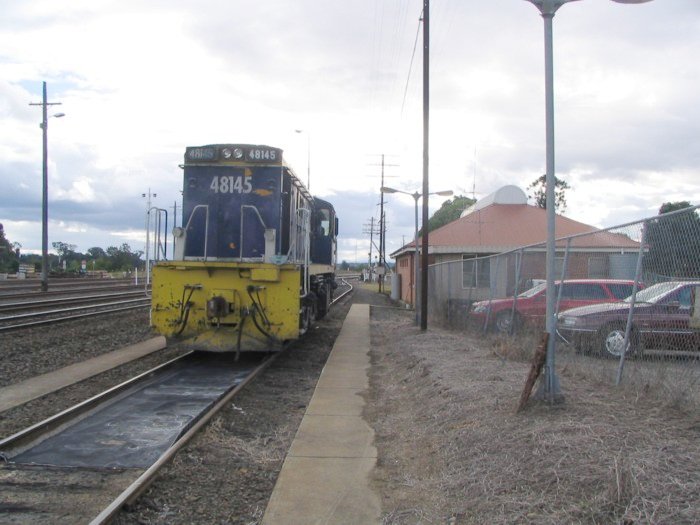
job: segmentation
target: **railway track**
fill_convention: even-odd
[[[6,464],[0,470],[0,510],[17,523],[107,523],[123,505],[133,501],[147,488],[158,472],[190,438],[240,390],[271,363],[275,355],[247,354],[236,363],[232,355],[191,353],[143,374],[10,437],[0,441],[0,449]]]
[[[150,297],[107,302],[94,304],[43,311],[12,315],[0,316],[0,332],[29,328],[33,328],[38,326],[102,315],[111,314],[139,308],[145,308],[150,306]]]
[[[24,280],[4,280],[0,281],[0,296],[8,294],[28,292],[42,294],[50,293],[56,291],[60,291],[90,288],[105,288],[119,286],[135,286],[135,279],[49,279],[49,290],[45,292],[41,292],[41,282],[37,279],[26,279]]]
[[[345,279],[341,279],[341,283],[336,291],[334,299],[331,301],[331,305],[335,304],[340,300],[347,295],[352,292],[353,286]]]
[[[69,287],[58,289],[51,289],[45,292],[38,290],[27,291],[23,289],[8,290],[0,286],[0,301],[5,302],[28,300],[39,300],[68,296],[73,296],[76,294],[91,294],[134,291],[134,292],[146,290],[145,285],[122,284],[110,285],[103,285],[84,287]]]
[[[182,370],[191,371],[199,367],[196,362],[176,360],[161,366],[0,441],[0,454],[6,461],[0,464],[0,514],[7,516],[9,522],[24,523],[74,523],[78,522],[107,523],[125,506],[135,502],[184,444],[224,406],[230,405],[232,397],[271,362],[278,354],[269,358],[256,354],[243,354],[240,363],[231,362],[231,356],[209,356],[214,360],[188,379],[179,376]],[[336,291],[335,303],[352,291],[352,285],[344,281]],[[153,446],[153,440],[164,437],[165,445]],[[168,406],[187,408],[185,413],[179,414]],[[155,393],[167,393],[166,399],[155,399]],[[138,416],[135,407],[141,405],[146,409]],[[192,360],[196,354],[188,354],[185,359]],[[219,391],[211,393],[215,384]],[[205,408],[196,408],[197,402]]]
[[[0,332],[32,328],[44,325],[147,307],[151,301],[144,286],[136,286],[129,279],[117,280],[61,279],[50,282],[51,286],[49,291],[43,292],[39,289],[40,283],[33,281],[0,281]]]
[[[146,296],[144,290],[132,290],[130,291],[125,291],[106,293],[81,294],[80,296],[56,297],[46,299],[42,297],[38,299],[17,301],[16,300],[0,299],[0,313],[9,312],[16,312],[30,310],[39,310],[52,307],[65,307],[106,302],[107,301],[134,298],[142,298]]]

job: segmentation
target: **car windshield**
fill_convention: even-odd
[[[636,298],[636,302],[653,303],[657,302],[668,293],[678,287],[680,283],[674,282],[665,282],[663,283],[659,283],[637,292]],[[632,297],[631,295],[624,300],[626,302],[631,302]]]
[[[542,283],[518,295],[518,297],[523,298],[528,298],[533,296],[537,294],[546,288],[546,283]]]

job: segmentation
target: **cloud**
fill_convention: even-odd
[[[362,224],[378,214],[380,175],[377,160],[382,152],[393,166],[386,169],[386,183],[411,192],[422,187],[422,113],[421,42],[418,22],[423,2],[381,2],[366,0],[347,2],[219,0],[88,1],[10,0],[3,5],[0,35],[0,217],[10,238],[36,248],[40,239],[41,171],[41,110],[28,104],[41,100],[41,81],[48,81],[50,101],[60,101],[67,117],[49,122],[50,240],[74,243],[82,249],[141,241],[146,205],[143,192],[157,192],[156,205],[170,210],[180,198],[182,157],[185,146],[227,142],[263,143],[284,148],[286,158],[303,177],[311,152],[311,190],[335,203],[341,218],[341,254],[349,260],[367,255],[370,243]],[[597,225],[609,225],[652,214],[662,202],[676,199],[700,202],[696,172],[699,161],[700,65],[695,57],[700,46],[700,17],[695,0],[657,1],[639,5],[586,1],[563,5],[554,20],[556,170],[574,189],[568,197],[570,217]],[[430,188],[484,196],[508,183],[525,187],[545,170],[543,22],[533,5],[519,0],[492,0],[478,5],[444,0],[431,5]],[[393,196],[387,208],[388,245],[395,246],[413,235],[413,199]],[[420,36],[410,77],[408,71],[416,35]]]

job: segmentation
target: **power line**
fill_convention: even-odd
[[[423,19],[422,12],[419,19],[412,53],[404,92],[400,115],[402,118],[405,105],[410,78],[412,70],[412,67],[417,47],[418,38],[419,38],[421,24]]]

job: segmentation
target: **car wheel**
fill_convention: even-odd
[[[502,334],[510,334],[515,332],[519,325],[520,318],[517,312],[513,313],[510,311],[504,311],[497,314],[494,324],[495,332]]]
[[[603,328],[600,333],[601,349],[601,353],[604,357],[619,358],[622,354],[625,335],[625,324],[612,324]],[[630,332],[628,344],[625,350],[627,355],[635,354],[638,344],[638,335],[633,326]]]

